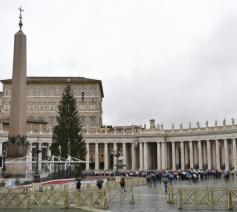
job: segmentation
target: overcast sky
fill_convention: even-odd
[[[212,126],[217,119],[220,125],[225,117],[228,124],[233,116],[237,121],[237,1],[215,0],[117,0],[42,0],[38,1],[26,0],[0,0],[0,79],[10,78],[12,71],[13,43],[14,33],[18,31],[18,12],[17,8],[21,5],[25,11],[23,13],[23,30],[27,36],[27,48],[28,76],[78,76],[102,80],[105,97],[103,101],[103,124],[122,125],[141,124],[148,123],[149,118],[155,118],[156,124],[163,123],[165,128],[170,128],[173,122],[177,128],[181,122],[186,127],[189,121],[194,124],[200,120],[202,127],[207,119]]]

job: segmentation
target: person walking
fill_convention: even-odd
[[[125,179],[122,177],[120,181],[120,185],[122,192],[126,192],[125,185]]]

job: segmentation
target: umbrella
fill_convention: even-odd
[[[99,183],[103,184],[104,182],[104,180],[100,179],[98,179],[97,182],[97,184],[101,184]]]
[[[192,176],[192,175],[188,173],[186,176],[186,177],[191,178]]]
[[[171,180],[174,179],[174,175],[173,174],[169,174],[169,177]]]
[[[169,179],[167,177],[163,177],[162,180],[164,183],[168,183]]]
[[[83,179],[79,177],[74,180],[76,181],[82,181]]]

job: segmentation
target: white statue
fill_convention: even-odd
[[[163,130],[163,122],[161,125],[161,130]]]
[[[200,123],[198,122],[200,121],[196,122],[197,128],[200,128]]]
[[[160,125],[158,123],[157,127],[159,131],[160,129]]]
[[[191,130],[191,122],[189,122],[189,127]]]

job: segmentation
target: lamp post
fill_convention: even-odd
[[[6,158],[6,151],[4,147],[2,154],[3,152],[3,159],[2,157],[3,161],[2,174],[3,178],[5,176],[6,168],[5,160]]]
[[[117,148],[115,153],[115,151],[110,152],[112,153],[110,154],[114,156],[112,157],[116,157],[116,173],[118,173],[118,158],[123,155],[122,154],[120,151],[119,152]]]
[[[39,149],[39,136],[38,138],[38,142],[36,146],[36,165],[34,174],[33,179],[34,182],[40,182],[40,178],[39,167],[39,153],[43,152]]]

